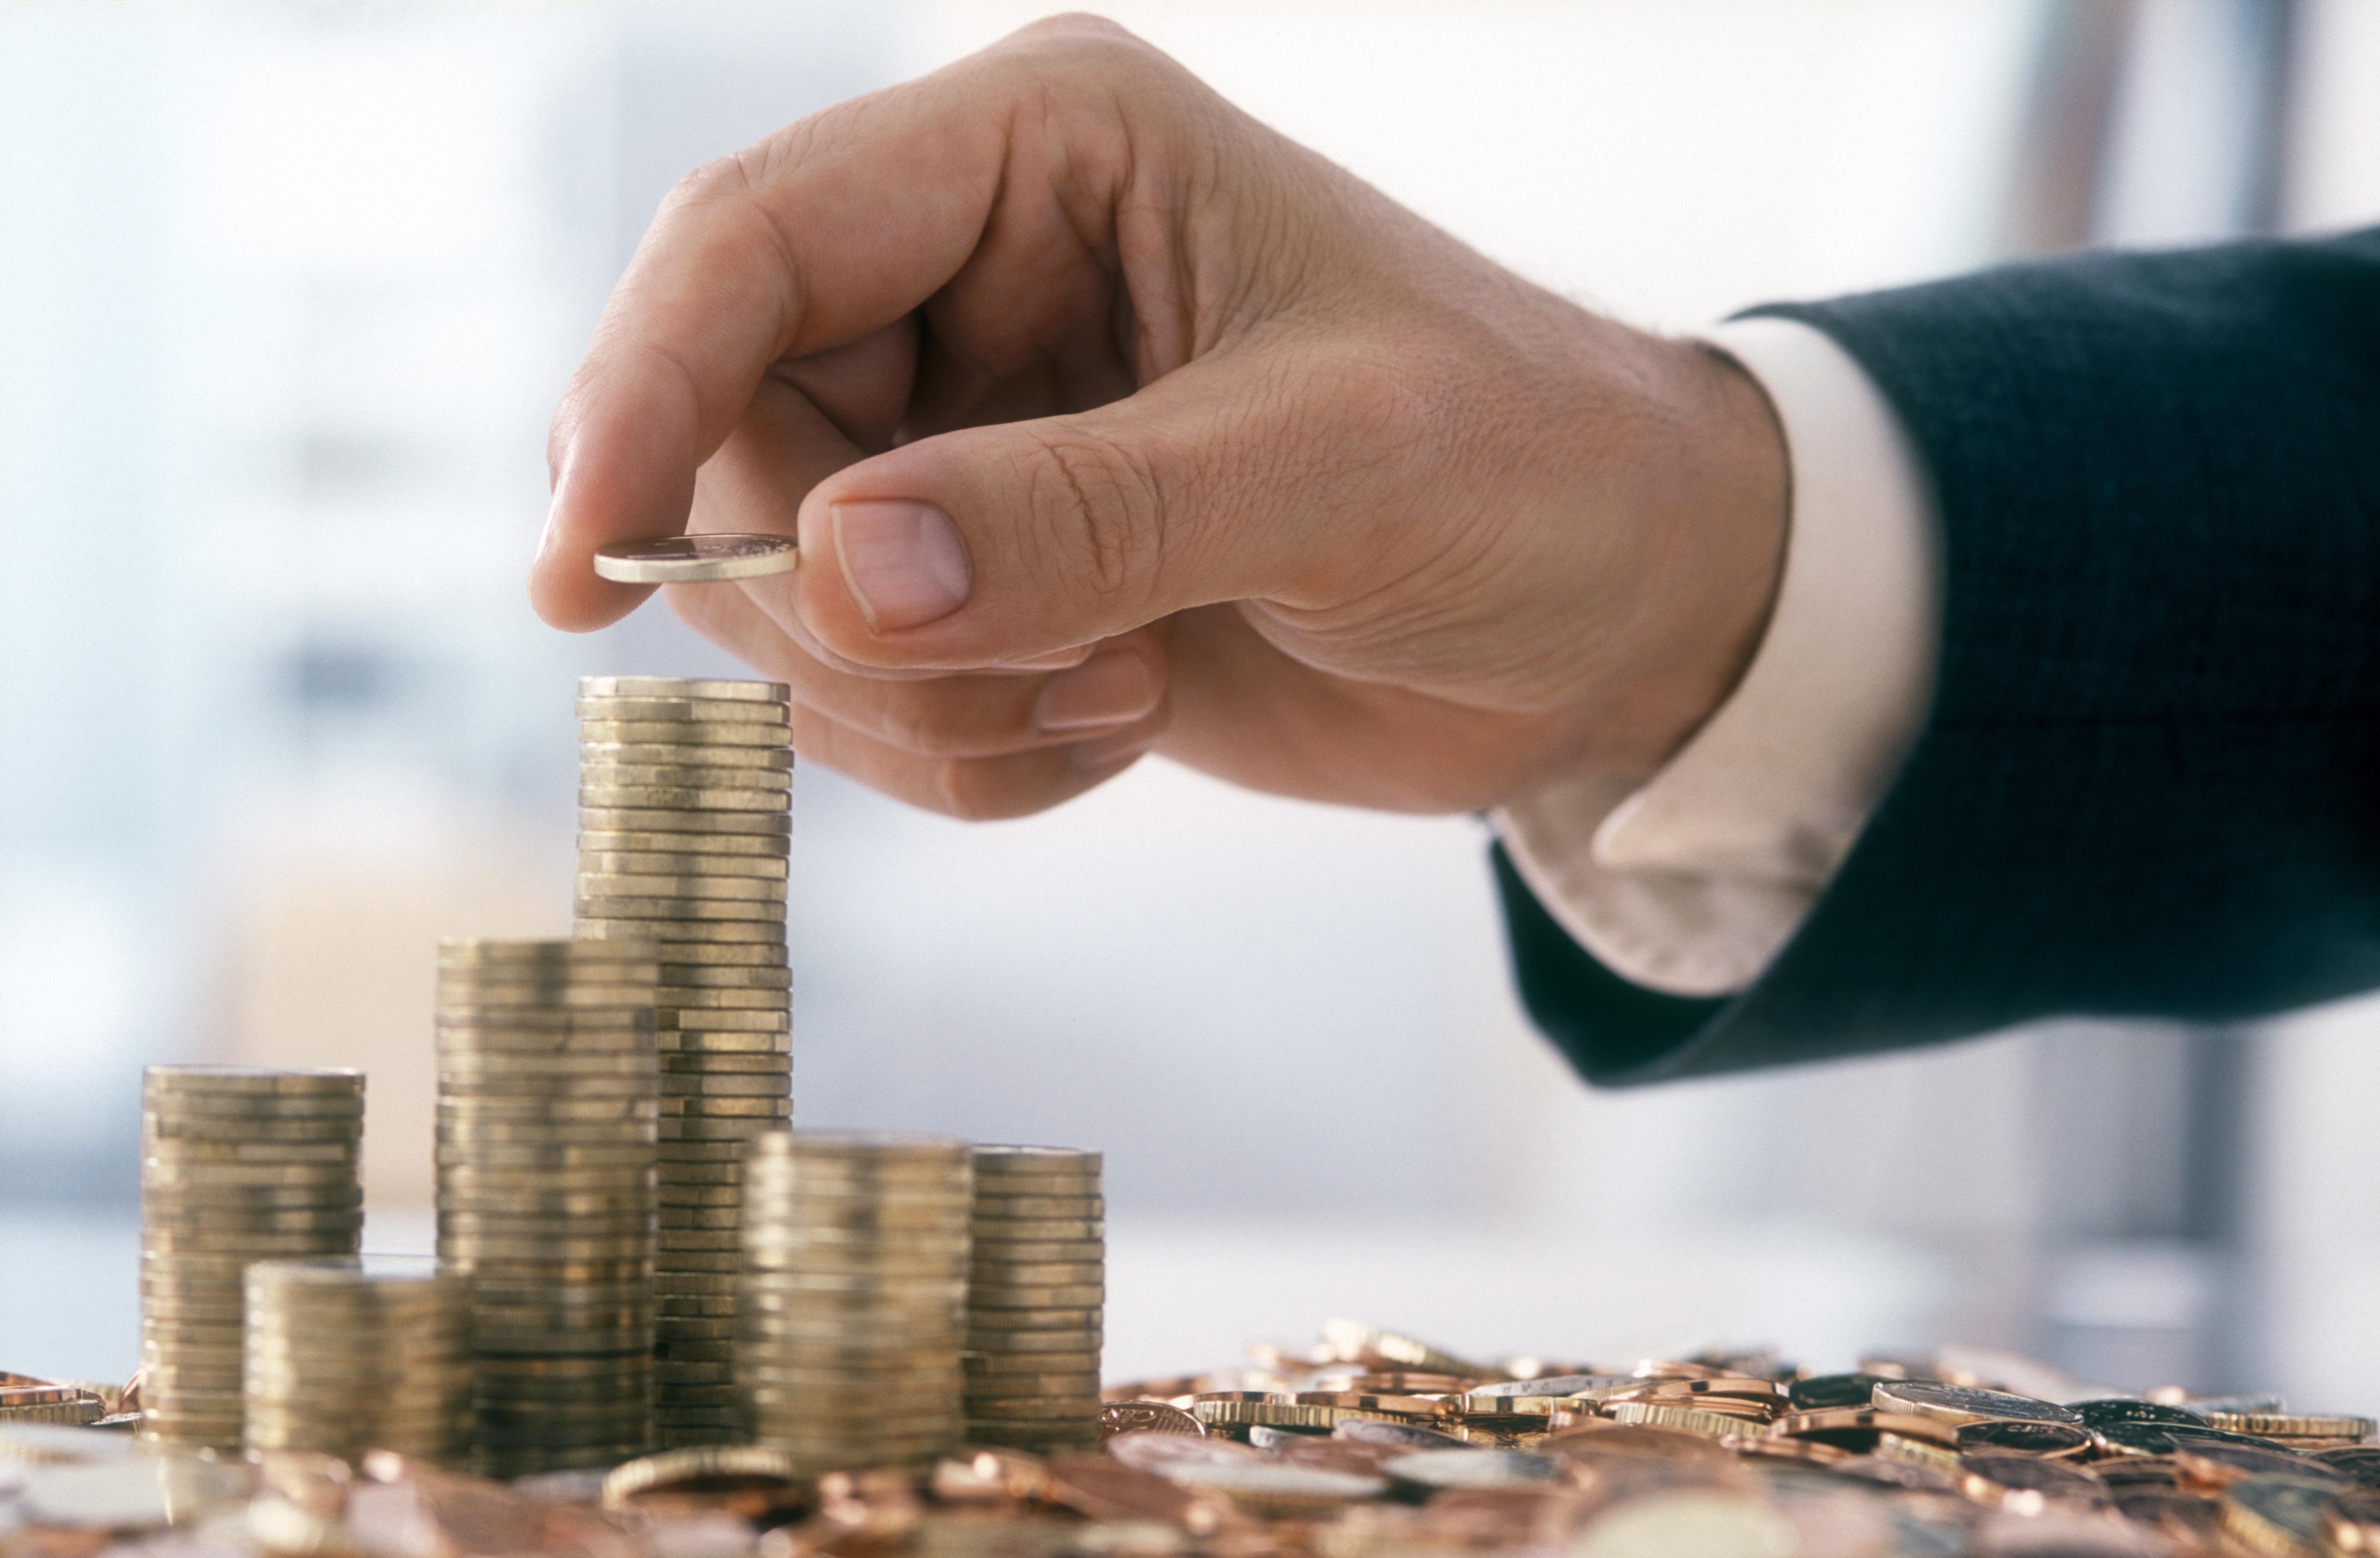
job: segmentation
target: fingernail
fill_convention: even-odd
[[[1156,705],[1158,694],[1142,657],[1122,648],[1097,656],[1082,665],[1050,677],[1034,702],[1034,725],[1043,731],[1062,731],[1114,724],[1144,716]]]
[[[1146,731],[1131,731],[1104,739],[1078,743],[1069,749],[1072,765],[1076,771],[1086,773],[1100,772],[1120,767],[1144,755],[1156,744],[1157,736]]]
[[[970,570],[964,545],[951,519],[932,505],[905,500],[840,503],[831,507],[837,555],[847,587],[871,630],[881,633],[916,627],[945,617],[964,604],[969,592]]]

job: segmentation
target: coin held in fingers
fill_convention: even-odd
[[[775,535],[741,534],[695,534],[619,542],[597,550],[594,571],[603,579],[634,584],[684,584],[722,582],[766,576],[789,572],[799,564],[798,548],[792,538]]]

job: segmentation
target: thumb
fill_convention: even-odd
[[[792,612],[822,646],[856,666],[953,670],[1010,664],[1117,635],[1191,607],[1294,590],[1342,502],[1317,503],[1316,482],[1330,419],[1277,410],[1245,390],[1247,375],[1210,360],[1182,368],[1129,397],[1089,412],[941,433],[847,467],[813,489],[799,508],[798,534],[807,566],[780,581],[755,581],[752,593],[773,616]]]

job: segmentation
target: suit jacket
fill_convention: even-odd
[[[2245,242],[2183,252],[2088,254],[1825,303],[1759,308],[1824,329],[1866,368],[1923,449],[1938,497],[1946,550],[1943,642],[1934,706],[1905,767],[1810,916],[1757,983],[1732,999],[1680,999],[1628,984],[1582,951],[1533,899],[1499,849],[1495,864],[1523,999],[1536,1022],[1590,1081],[1626,1084],[1939,1042],[2057,1014],[2134,1015],[2211,1021],[2252,1017],[2380,986],[2380,228],[2320,242]]]

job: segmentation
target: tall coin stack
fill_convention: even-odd
[[[321,1452],[353,1462],[375,1447],[439,1465],[458,1465],[468,1456],[472,1425],[471,1284],[463,1274],[421,1259],[377,1256],[328,1262],[260,1262],[246,1274],[245,1444],[252,1452],[285,1449]]]
[[[929,1137],[806,1131],[771,1133],[753,1142],[746,1165],[737,1384],[755,1439],[790,1453],[805,1476],[842,1469],[926,1467],[961,1438],[959,1347],[964,1329],[971,1206],[971,1151],[965,1142]]]
[[[1046,1452],[1096,1449],[1099,1443],[1100,1360],[1104,1288],[1104,1229],[1099,1153],[1035,1146],[979,1145],[975,1148],[972,1247],[965,1351],[965,1437],[968,1443]]]
[[[351,1069],[292,1070],[197,1065],[149,1067],[143,1076],[141,1322],[142,1432],[150,1437],[235,1451],[242,1444],[244,1272],[255,1261],[355,1254],[363,1218],[358,1165],[363,1119],[364,1074]]]
[[[748,1140],[782,1127],[791,1115],[789,991],[785,935],[792,755],[787,688],[762,682],[597,677],[580,682],[581,806],[576,912],[579,936],[648,938],[661,948],[655,1015],[662,1065],[656,1424],[664,1445],[723,1442],[741,1437],[733,1392],[739,1162]]]
[[[638,941],[449,941],[440,944],[438,992],[438,1255],[469,1275],[473,1286],[474,1467],[499,1478],[616,1462],[649,1450],[651,1441],[657,1077],[651,1010],[654,949]]]

